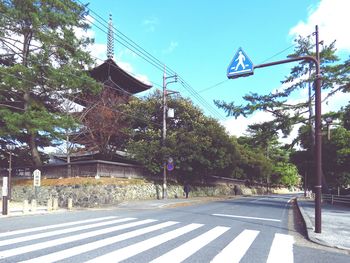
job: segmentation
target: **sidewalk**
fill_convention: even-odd
[[[314,200],[307,200],[298,198],[297,203],[306,224],[307,232],[309,239],[314,242],[327,246],[332,247],[343,249],[350,250],[350,208],[345,206],[337,205],[333,205],[326,203],[322,203],[321,214],[322,212],[321,223],[321,233],[314,233],[315,215],[315,211]]]
[[[66,211],[67,209],[50,210],[49,211],[47,206],[42,206],[38,205],[34,210],[29,203],[27,207],[24,207],[24,204],[20,202],[14,202],[10,201],[8,207],[8,211],[7,215],[3,215],[2,212],[2,200],[0,200],[0,218],[8,217],[13,216],[32,215],[38,214],[42,214],[62,211]]]
[[[227,197],[192,197],[187,199],[183,198],[173,199],[171,198],[167,199],[141,200],[137,200],[125,201],[115,205],[104,206],[97,208],[91,208],[94,209],[104,209],[110,207],[124,209],[153,209],[169,207],[176,207],[187,206],[196,203],[200,203],[225,199],[230,198],[226,196]],[[8,215],[2,215],[2,200],[0,200],[0,218],[12,216],[31,215],[38,214],[53,213],[60,212],[69,211],[69,210],[62,208],[55,210],[48,210],[48,206],[37,206],[36,210],[33,211],[29,203],[26,211],[24,213],[24,207],[23,203],[17,202],[10,202],[8,209]],[[78,208],[73,208],[73,211],[77,209]]]

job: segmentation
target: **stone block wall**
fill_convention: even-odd
[[[162,187],[160,184],[152,183],[144,183],[142,184],[126,185],[122,186],[118,185],[67,185],[45,186],[39,187],[35,190],[34,186],[14,186],[12,189],[12,200],[15,201],[21,202],[26,199],[30,201],[36,199],[39,205],[46,205],[48,198],[58,198],[60,208],[61,207],[67,207],[68,198],[73,198],[73,206],[78,207],[94,207],[117,204],[127,200],[145,200],[158,199],[162,198]],[[233,188],[227,185],[218,185],[214,186],[191,186],[190,197],[211,196],[225,196],[234,195],[234,191]],[[169,198],[183,198],[183,185],[169,184],[167,190]],[[240,193],[245,192],[239,188]]]
[[[147,182],[142,183],[125,185],[114,185],[110,184],[106,185],[98,184],[93,185],[89,184],[42,186],[36,189],[32,186],[14,186],[12,189],[12,200],[16,202],[22,202],[27,199],[30,203],[34,198],[39,205],[46,205],[49,198],[58,198],[58,203],[59,207],[67,207],[68,199],[73,198],[73,207],[97,207],[109,205],[115,205],[124,201],[131,200],[149,200],[162,198],[162,188],[161,184]],[[231,196],[235,195],[235,188],[237,195],[258,195],[266,193],[266,188],[262,187],[254,188],[249,188],[243,185],[235,184],[219,184],[217,185],[197,185],[191,186],[190,197],[202,197],[206,196],[213,197]],[[169,198],[183,198],[183,185],[169,184],[167,190]],[[285,193],[284,189],[271,189],[273,193]]]

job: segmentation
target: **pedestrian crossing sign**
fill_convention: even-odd
[[[228,67],[227,72],[227,76],[229,79],[234,78],[251,75],[253,74],[254,67],[252,62],[242,49],[243,48],[239,48]]]

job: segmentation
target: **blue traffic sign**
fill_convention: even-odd
[[[227,77],[230,78],[235,78],[243,76],[252,75],[253,73],[254,67],[252,62],[242,49],[243,48],[239,48],[228,67],[227,72]]]

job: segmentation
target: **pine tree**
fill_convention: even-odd
[[[74,120],[63,111],[61,106],[62,100],[62,95],[80,92],[82,89],[97,90],[98,86],[95,81],[88,76],[86,71],[88,66],[93,62],[85,48],[94,41],[86,37],[78,38],[75,32],[88,30],[89,24],[83,19],[86,14],[85,6],[77,4],[74,0],[5,0],[0,3],[0,105],[0,137],[14,141],[29,148],[32,161],[35,166],[41,166],[42,160],[38,148],[51,145],[55,139],[60,138],[62,129],[74,125]]]

